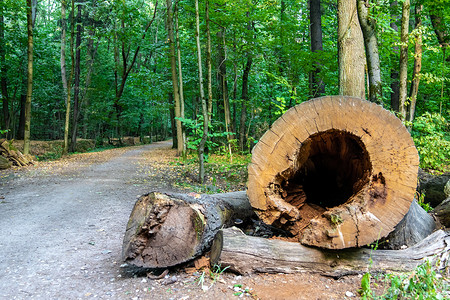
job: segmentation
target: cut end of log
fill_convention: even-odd
[[[180,200],[174,199],[164,194],[156,193],[150,193],[139,198],[131,214],[123,242],[123,251],[122,256],[123,260],[137,266],[157,268],[161,268],[184,262],[192,258],[194,252],[200,245],[205,223],[201,213],[192,206]]]
[[[276,226],[288,231],[302,243],[326,248],[337,249],[365,245],[387,235],[407,213],[414,195],[417,180],[418,156],[410,135],[399,119],[381,107],[358,98],[337,96],[314,99],[292,108],[273,124],[272,128],[263,136],[253,150],[251,163],[249,168],[248,194],[250,202],[259,216],[265,223]]]

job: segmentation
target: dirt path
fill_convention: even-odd
[[[171,273],[165,280],[153,281],[144,277],[133,276],[122,264],[120,260],[122,238],[129,215],[138,195],[154,190],[171,190],[170,185],[161,180],[164,176],[149,177],[143,169],[152,169],[153,162],[145,155],[152,151],[169,151],[169,143],[162,142],[149,145],[111,150],[93,154],[81,155],[66,161],[43,163],[36,166],[18,171],[5,171],[1,173],[0,200],[0,299],[212,299],[226,299],[235,298],[234,284],[249,286],[252,292],[243,296],[264,299],[322,299],[342,299],[348,289],[355,293],[354,287],[359,278],[344,278],[338,288],[330,288],[335,280],[309,275],[267,275],[243,277],[225,274],[205,292],[212,282],[206,277],[204,288],[198,284],[202,274]],[[282,285],[281,291],[276,292],[270,287]],[[325,292],[317,292],[317,288],[323,288]],[[311,295],[308,291],[315,290]]]

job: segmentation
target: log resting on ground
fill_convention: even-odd
[[[438,269],[447,268],[450,248],[450,234],[442,230],[436,231],[421,242],[410,248],[403,250],[375,250],[360,248],[354,248],[339,250],[321,249],[302,245],[298,243],[272,239],[265,239],[246,235],[237,228],[233,227],[219,231],[213,243],[211,254],[211,262],[221,264],[222,268],[229,267],[231,271],[246,274],[261,272],[268,273],[291,273],[308,271],[336,277],[352,274],[360,274],[368,271],[370,258],[373,262],[370,268],[370,272],[389,272],[396,271],[400,272],[411,271],[427,259],[431,259],[433,264],[438,264]]]
[[[254,215],[245,192],[237,192],[209,195],[191,193],[187,195],[181,194],[166,194],[154,192],[139,197],[131,213],[123,241],[122,256],[124,261],[135,266],[151,268],[163,268],[177,265],[193,259],[208,250],[216,233],[224,226],[233,225],[236,220],[244,220]]]
[[[399,119],[388,111],[373,103],[356,98],[343,96],[328,96],[307,101],[290,109],[272,125],[271,129],[264,134],[252,151],[252,161],[248,168],[248,196],[251,204],[262,221],[291,232],[302,244],[334,249],[363,246],[388,235],[407,213],[415,194],[419,161],[418,154],[410,135]]]

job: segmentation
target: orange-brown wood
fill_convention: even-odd
[[[332,249],[338,249],[365,245],[389,234],[408,211],[415,192],[419,160],[417,152],[409,133],[398,118],[378,105],[358,98],[342,96],[329,96],[310,100],[291,108],[273,124],[252,151],[252,162],[249,167],[248,196],[251,204],[261,219],[268,224],[280,227],[291,232],[302,243]]]

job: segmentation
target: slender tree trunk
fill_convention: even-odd
[[[184,156],[184,150],[182,129],[182,125],[180,119],[181,115],[180,98],[180,94],[178,86],[177,72],[176,57],[175,48],[174,29],[174,25],[172,4],[172,0],[166,0],[167,8],[167,21],[169,44],[169,58],[171,69],[171,74],[174,100],[175,104],[175,119],[177,138],[177,156]]]
[[[177,149],[178,144],[177,137],[176,127],[175,118],[175,110],[173,100],[174,102],[174,98],[172,93],[169,93],[168,98],[169,104],[170,106],[169,111],[171,124],[172,132],[172,149]]]
[[[77,131],[78,127],[78,121],[80,113],[80,90],[81,56],[81,36],[83,29],[81,22],[82,5],[78,3],[77,9],[76,28],[75,55],[74,83],[74,105],[73,109],[72,130],[72,135],[70,147],[70,152],[75,152],[76,148]]]
[[[179,36],[178,13],[178,6],[176,6],[175,16],[176,36],[177,55],[178,65],[179,88],[180,114],[180,118],[184,119],[185,117],[185,107],[184,98],[183,77],[182,72],[181,53],[180,40]],[[185,128],[183,124],[181,124],[182,135],[183,155],[183,157],[186,153],[186,139]]]
[[[30,143],[31,121],[31,103],[32,97],[33,75],[33,13],[34,10],[32,6],[32,0],[27,0],[27,21],[28,47],[27,54],[28,58],[27,75],[27,90],[25,108],[25,117],[24,140],[24,146],[23,150],[25,155],[28,155],[30,152]]]
[[[207,85],[208,97],[208,109],[209,119],[213,118],[212,117],[213,98],[212,95],[212,72],[211,51],[211,38],[210,29],[209,8],[209,0],[205,0],[205,12],[206,22],[207,44],[207,55],[206,59],[207,69],[208,87]]]
[[[365,63],[363,37],[357,15],[356,1],[348,0],[338,0],[338,48],[339,70],[339,94],[344,95],[365,98],[365,82],[364,78],[365,70]]]
[[[407,115],[407,119],[410,123],[414,120],[415,110],[418,91],[419,87],[421,66],[422,64],[422,31],[421,33],[422,21],[421,15],[423,8],[423,4],[416,4],[415,9],[415,32],[416,36],[415,45],[414,68],[413,70],[412,81],[409,94],[410,102],[408,106]]]
[[[208,107],[204,92],[203,81],[202,65],[201,58],[201,50],[199,32],[199,9],[198,0],[195,0],[196,29],[195,35],[196,35],[197,56],[198,60],[199,87],[200,97],[202,106],[203,118],[203,131],[202,138],[199,145],[198,149],[199,161],[199,181],[203,184],[205,176],[204,163],[204,155],[206,140],[207,142],[209,120]]]
[[[322,31],[321,14],[321,0],[309,0],[310,14],[310,24],[311,46],[311,52],[315,53],[323,51]],[[317,97],[325,93],[325,86],[323,80],[319,76],[321,69],[321,65],[318,59],[313,64],[313,69],[311,72],[310,93],[313,97]]]
[[[226,59],[227,61],[226,54],[225,31],[226,29],[222,28],[217,34],[218,42],[218,60],[217,58],[218,65],[217,70],[218,68],[217,78],[219,89],[219,94],[223,100],[224,106],[224,112],[225,128],[226,132],[234,132],[234,129],[232,128],[230,104],[228,92],[228,83],[227,78]],[[227,134],[228,141],[233,138],[233,135]]]
[[[390,96],[391,100],[391,109],[399,113],[399,72],[397,67],[393,67],[390,71],[391,77],[391,89],[392,91]],[[391,13],[391,20],[390,27],[396,32],[398,32],[398,27],[396,21],[398,21],[399,17],[397,14]],[[397,45],[392,46],[392,53],[396,60],[398,59],[399,49]],[[390,5],[391,11],[395,11],[395,9],[398,5],[398,1],[392,1]]]
[[[246,147],[246,132],[247,110],[247,103],[249,98],[248,93],[248,79],[252,64],[253,61],[250,53],[247,54],[247,61],[243,72],[242,85],[242,101],[240,121],[239,142],[240,151],[244,151]]]
[[[5,130],[9,129],[10,125],[9,101],[7,82],[7,75],[6,52],[5,45],[4,22],[4,5],[3,2],[0,6],[0,63],[1,67],[0,72],[0,81],[2,98],[3,120],[3,129]]]
[[[74,50],[74,0],[71,0],[71,12],[70,16],[71,22],[70,49],[70,54],[72,63],[69,78],[67,81],[66,72],[65,45],[66,28],[65,23],[66,25],[65,15],[66,17],[65,5],[66,5],[65,1],[62,1],[61,6],[62,29],[61,38],[61,71],[64,90],[66,98],[65,102],[66,106],[65,118],[64,135],[64,144],[62,154],[65,155],[68,153],[69,143],[69,127],[70,121],[71,99],[71,88],[74,71],[74,60],[75,62]]]
[[[399,111],[402,118],[404,121],[406,118],[406,111],[407,89],[407,84],[408,50],[408,38],[409,26],[410,4],[410,0],[404,0],[402,7],[402,15],[401,38],[400,66],[399,71]]]
[[[369,5],[369,0],[357,0],[358,17],[361,27],[363,35],[367,65],[368,73],[369,91],[369,100],[382,105],[383,104],[382,97],[382,89],[381,72],[379,54],[376,33],[376,21],[370,14]]]

